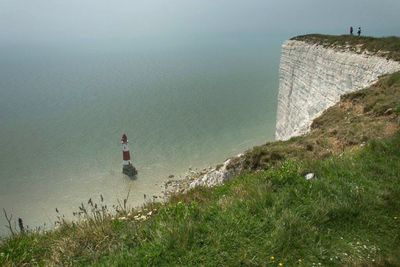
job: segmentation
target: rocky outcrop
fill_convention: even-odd
[[[199,178],[190,183],[189,188],[193,188],[198,186],[202,186],[211,187],[222,183],[230,179],[233,175],[233,171],[229,170],[227,167],[232,159],[227,159],[223,164],[223,165],[217,168],[211,170]]]
[[[123,170],[122,172],[126,175],[132,178],[135,178],[138,172],[137,171],[135,167],[131,164],[127,165],[123,165]]]
[[[277,140],[286,140],[292,137],[307,133],[313,120],[323,113],[322,112],[339,101],[341,95],[361,89],[371,85],[376,82],[379,76],[400,70],[400,63],[395,61],[386,59],[366,52],[359,54],[349,51],[337,50],[333,48],[326,48],[321,45],[308,43],[302,41],[290,40],[283,43],[280,66],[278,104],[277,115],[276,132],[275,136]]]
[[[211,167],[204,169],[200,171],[191,169],[186,173],[182,179],[172,180],[165,182],[164,187],[164,198],[167,199],[172,195],[178,193],[182,193],[186,192],[191,189],[199,186],[210,187],[222,184],[227,181],[234,177],[241,172],[242,168],[242,163],[244,154],[240,154],[228,159],[222,164],[215,167]]]

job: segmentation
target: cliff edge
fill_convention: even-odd
[[[400,39],[395,37],[387,38],[382,38],[343,36],[307,35],[293,38],[285,42],[282,47],[279,76],[279,89],[276,128],[276,140],[285,140],[305,133],[310,130],[311,123],[316,118],[321,115],[323,111],[337,103],[342,95],[362,89],[375,83],[381,75],[393,73],[400,70],[400,48]]]

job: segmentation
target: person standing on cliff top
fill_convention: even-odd
[[[353,35],[353,27],[351,25],[350,30],[350,35]]]
[[[357,33],[359,37],[361,34],[361,27],[359,27]]]

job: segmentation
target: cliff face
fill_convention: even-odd
[[[275,136],[277,140],[286,140],[294,136],[300,135],[307,132],[313,120],[320,115],[325,110],[339,101],[341,95],[362,89],[376,82],[379,76],[400,70],[400,63],[367,53],[359,54],[352,52],[341,51],[331,48],[326,48],[321,45],[307,43],[303,41],[289,40],[283,44],[280,66],[280,82],[279,87],[276,132]]]
[[[278,101],[276,140],[284,140],[306,133],[314,120],[313,131],[306,135],[287,142],[271,142],[251,149],[227,160],[217,168],[211,168],[197,172],[191,170],[183,180],[169,180],[166,184],[166,193],[183,192],[198,186],[210,187],[221,184],[233,178],[245,170],[255,171],[269,168],[286,159],[309,159],[322,158],[337,153],[342,153],[345,149],[363,144],[367,141],[389,136],[400,127],[396,123],[400,97],[398,88],[400,81],[400,64],[400,38],[394,37],[383,38],[315,35],[297,36],[283,44],[280,67],[280,83]],[[347,94],[364,88],[364,93]],[[373,85],[380,90],[369,88],[379,80],[380,84]],[[384,77],[379,77],[390,72],[394,74]],[[340,96],[346,94],[340,102]],[[326,109],[327,112],[320,116]]]

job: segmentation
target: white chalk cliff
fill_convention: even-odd
[[[328,108],[339,102],[341,95],[359,90],[372,85],[382,75],[400,71],[400,62],[387,59],[368,52],[352,52],[350,48],[343,47],[329,48],[314,43],[296,40],[289,40],[283,44],[280,64],[278,104],[276,128],[276,140],[286,140],[294,136],[302,135],[308,131],[313,120],[319,116]],[[201,175],[189,184],[189,188],[200,186],[210,187],[221,184],[235,176],[240,169],[227,168],[233,158],[225,161],[222,167],[213,169]],[[240,154],[234,158],[239,159],[244,155]],[[381,55],[386,55],[383,50]]]
[[[290,40],[283,44],[280,64],[278,105],[277,114],[276,132],[275,136],[277,140],[286,140],[292,137],[307,133],[313,120],[319,116],[325,110],[339,101],[341,95],[362,89],[373,84],[381,75],[395,72],[400,70],[400,63],[392,60],[388,60],[382,57],[365,53],[358,53],[330,48],[326,48],[321,45],[313,44],[302,41]]]

